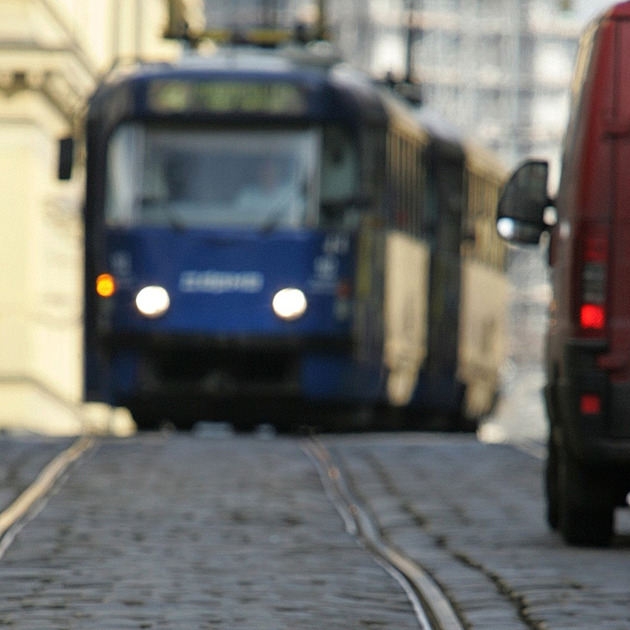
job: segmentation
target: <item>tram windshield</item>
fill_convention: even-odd
[[[110,226],[167,226],[189,228],[235,227],[260,228],[313,226],[320,224],[330,227],[354,228],[359,220],[360,176],[358,150],[349,133],[337,126],[306,130],[260,129],[191,129],[147,126],[136,122],[121,124],[111,139],[107,156],[106,221]]]
[[[107,167],[106,220],[109,225],[127,226],[131,225],[189,227],[295,227],[316,223],[319,198],[319,133],[313,130],[250,130],[238,129],[210,130],[148,127],[134,122],[119,126],[110,142]]]

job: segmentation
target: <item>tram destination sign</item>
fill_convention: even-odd
[[[234,81],[224,80],[198,81],[173,79],[171,80],[156,80],[151,83],[148,90],[148,105],[155,112],[166,114],[170,113],[203,112],[222,114],[240,114],[297,115],[305,113],[307,106],[306,96],[300,86],[286,82],[274,82]]]

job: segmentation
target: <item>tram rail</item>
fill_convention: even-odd
[[[89,437],[80,437],[72,445],[61,452],[50,461],[41,471],[36,478],[10,505],[0,512],[0,559],[2,557],[23,525],[37,514],[60,480],[72,465],[95,446],[96,441]]]
[[[372,555],[375,560],[398,582],[406,592],[422,630],[465,630],[464,626],[448,597],[437,583],[416,563],[402,554],[384,540],[380,533],[378,524],[369,512],[358,500],[351,489],[343,467],[321,440],[314,437],[302,441],[302,449],[316,466],[327,495],[343,519],[347,532]]]

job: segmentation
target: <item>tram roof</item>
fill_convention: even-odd
[[[192,113],[190,107],[172,108],[157,106],[151,102],[150,86],[179,86],[184,92],[192,86],[223,82],[230,94],[238,100],[236,84],[258,86],[261,96],[253,95],[253,100],[265,98],[265,86],[275,83],[288,89],[278,97],[289,103],[285,109],[261,108],[253,112],[226,110],[218,112],[210,107],[199,107],[193,113],[198,116],[248,121],[253,113],[258,121],[265,118],[271,121],[298,120],[345,121],[361,124],[385,124],[393,118],[410,130],[415,129],[446,149],[460,152],[463,148],[461,134],[433,113],[426,114],[426,108],[410,109],[403,99],[365,74],[340,61],[328,44],[321,42],[320,48],[289,46],[279,49],[264,49],[253,47],[222,47],[213,54],[188,53],[172,63],[137,63],[116,68],[104,79],[91,100],[88,118],[97,121],[101,134],[122,121],[132,118],[154,118],[185,119]],[[300,97],[291,101],[291,89],[299,91]]]

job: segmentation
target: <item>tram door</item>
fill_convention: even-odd
[[[433,187],[431,198],[435,208],[435,216],[430,281],[430,316],[427,365],[426,373],[435,394],[441,398],[436,404],[450,403],[458,408],[464,393],[463,387],[456,384],[453,377],[457,370],[460,293],[461,289],[461,245],[465,154],[460,145],[437,139],[431,145],[428,156],[428,183]]]

